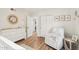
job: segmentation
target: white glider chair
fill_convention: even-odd
[[[60,49],[63,47],[63,43],[64,35],[64,28],[60,27],[57,27],[50,29],[48,33],[46,34],[45,39],[45,43],[54,48],[59,50]]]

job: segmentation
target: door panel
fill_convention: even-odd
[[[34,31],[35,31],[34,26],[35,28],[33,18],[29,16],[27,18],[27,37],[31,36]]]

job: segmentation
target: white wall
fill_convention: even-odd
[[[24,9],[16,9],[15,11],[11,11],[10,8],[2,8],[0,9],[0,35],[2,35],[6,37],[12,41],[16,41],[26,36],[25,35],[26,33],[25,34],[26,21],[26,16],[29,15],[26,11],[26,14]],[[8,16],[11,14],[13,14],[17,16],[18,18],[18,23],[16,24],[12,24],[8,22]],[[8,28],[15,28],[15,29],[3,30],[1,30],[2,29],[7,29]],[[16,29],[18,27],[22,27],[20,29]]]
[[[12,12],[11,12],[9,8],[3,8],[5,9],[1,8],[0,11],[0,28],[15,27],[22,26],[20,27],[25,26],[24,23],[25,25],[26,17],[28,14],[26,13],[22,10],[17,10],[16,8],[16,11]],[[17,16],[18,18],[18,23],[14,25],[15,24],[10,24],[8,21],[8,16],[11,14],[13,14]]]
[[[54,16],[52,17],[63,15],[71,15],[71,21],[57,21],[59,22],[53,21],[55,22],[52,21],[52,24],[51,22],[49,26],[48,24],[48,26],[46,25],[44,26],[47,26],[48,29],[49,27],[50,29],[50,25],[51,25],[52,26],[56,26],[54,25],[59,26],[63,26],[65,30],[65,34],[69,36],[73,35],[74,34],[78,34],[79,36],[79,18],[75,16],[75,11],[76,9],[79,13],[79,9],[69,8],[65,8],[55,9],[51,8],[53,9],[34,9],[36,10],[33,9],[31,13],[33,14],[30,16],[37,16],[38,17],[43,16],[41,17],[46,16]],[[42,22],[47,24],[44,19],[43,21],[42,19]],[[47,29],[45,27],[44,27],[43,26],[43,31]],[[55,20],[54,17],[52,20]],[[41,24],[43,25],[45,24]],[[36,11],[36,12],[35,13],[35,11]]]

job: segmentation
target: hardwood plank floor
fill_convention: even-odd
[[[19,41],[15,42],[19,45],[24,44],[29,46],[36,50],[55,50],[55,49],[49,46],[45,43],[45,38],[43,37],[39,37],[35,34],[32,35],[32,36],[26,39]]]

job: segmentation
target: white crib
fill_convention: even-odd
[[[12,41],[13,42],[15,42],[21,39],[26,38],[26,35],[25,28],[21,28],[17,27],[18,28],[8,28],[0,29],[0,35],[5,37]]]
[[[26,49],[22,47],[13,42],[2,36],[0,36],[0,50],[24,50]]]

